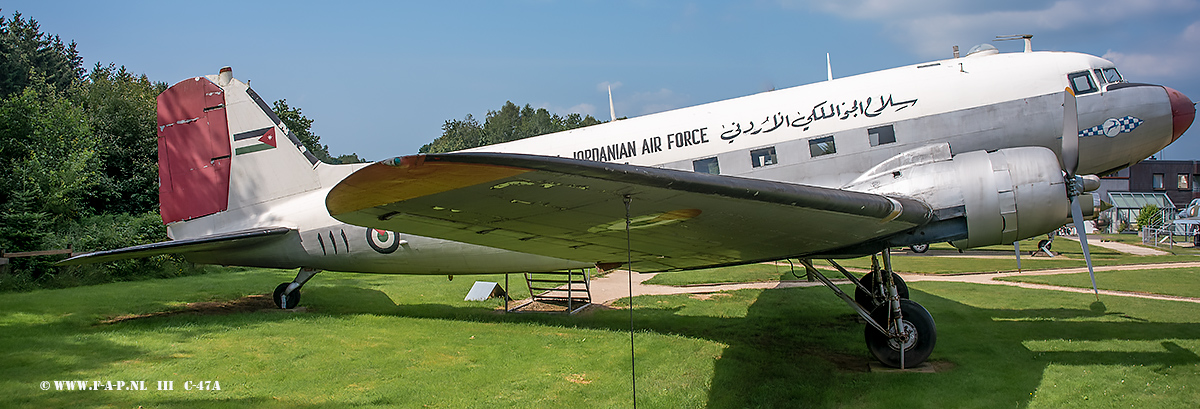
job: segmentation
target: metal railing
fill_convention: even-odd
[[[1170,221],[1159,226],[1147,226],[1142,228],[1141,233],[1142,243],[1157,246],[1166,245],[1172,248],[1181,243],[1191,243],[1196,246],[1199,239],[1196,225],[1188,224],[1177,224]],[[1184,240],[1178,240],[1180,236]]]

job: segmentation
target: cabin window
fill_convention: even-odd
[[[815,157],[832,154],[836,153],[835,141],[832,135],[824,137],[811,139],[809,140],[810,152],[811,157]]]
[[[1190,179],[1189,181],[1190,175],[1188,174],[1177,174],[1177,189],[1182,190],[1190,190]]]
[[[693,161],[694,168],[695,172],[712,174],[716,175],[720,174],[718,159],[715,157],[702,159]]]
[[[882,127],[872,128],[868,129],[869,141],[871,146],[876,146],[893,143],[896,141],[893,125],[888,125]]]
[[[1068,80],[1076,95],[1081,95],[1096,92],[1098,89],[1094,82],[1089,71],[1085,71],[1074,73],[1068,75]]]
[[[756,168],[759,167],[772,165],[778,163],[778,161],[775,147],[770,147],[766,148],[763,148],[750,151],[752,166]]]
[[[1161,190],[1165,189],[1164,180],[1164,174],[1158,173],[1154,173],[1156,174],[1152,174],[1152,188],[1156,190]]]

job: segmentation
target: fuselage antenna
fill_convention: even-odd
[[[827,80],[831,81],[833,79],[831,66],[830,59],[830,55],[831,54],[827,53]]]
[[[615,115],[615,111],[614,107],[612,94],[611,89],[611,84],[606,87],[608,88],[608,92],[610,111],[610,120],[613,121],[617,120],[617,117]]]
[[[1008,35],[996,36],[996,41],[1004,41],[1020,39],[1024,39],[1024,53],[1032,53],[1032,47],[1031,40],[1033,36],[1032,34],[1021,34],[1019,35]]]

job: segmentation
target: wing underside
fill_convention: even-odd
[[[133,258],[147,257],[164,254],[182,254],[226,249],[243,248],[249,245],[261,244],[262,242],[283,236],[293,230],[285,227],[264,227],[211,235],[190,239],[167,241],[123,248],[119,249],[87,253],[75,256],[58,262],[59,265],[73,265],[112,261]]]
[[[596,263],[622,263],[631,257],[638,271],[665,271],[781,259],[786,257],[825,253],[880,239],[928,223],[931,209],[915,200],[827,188],[639,166],[530,155],[487,153],[459,153],[402,157],[367,166],[339,183],[326,198],[330,214],[343,222],[535,254]],[[629,242],[625,239],[628,200]]]

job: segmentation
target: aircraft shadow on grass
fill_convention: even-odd
[[[1155,323],[1106,309],[1098,302],[1088,308],[1024,309],[995,309],[979,308],[914,289],[913,298],[934,311],[939,330],[938,346],[930,360],[942,374],[912,374],[909,382],[855,382],[864,376],[890,376],[894,374],[864,374],[873,358],[862,346],[863,324],[841,301],[825,293],[823,287],[762,290],[746,309],[745,317],[720,317],[680,314],[692,303],[710,302],[679,296],[639,297],[635,302],[634,326],[638,330],[703,339],[728,345],[716,362],[707,406],[716,408],[756,406],[775,407],[837,406],[863,393],[863,385],[889,390],[896,395],[935,396],[939,390],[971,388],[972,394],[1027,407],[1048,365],[1143,365],[1158,369],[1200,363],[1200,356],[1168,340],[1173,339],[1200,339],[1200,328],[1191,323]],[[623,332],[629,329],[628,310],[598,310],[578,316],[543,314],[503,314],[489,308],[459,307],[442,304],[400,304],[393,307],[391,314],[409,317],[468,320],[478,322],[531,322]],[[1033,351],[1024,343],[1045,340],[1096,341],[1160,341],[1163,352],[1079,351]],[[378,300],[363,306],[362,312],[378,313],[387,306]],[[1125,321],[1075,321],[1070,319],[1107,317],[1117,316]],[[668,300],[665,308],[646,300]]]
[[[887,377],[895,374],[865,374],[871,356],[861,345],[863,326],[842,302],[819,288],[765,289],[747,303],[744,316],[697,316],[688,310],[704,303],[727,302],[678,296],[648,296],[635,299],[634,327],[638,330],[703,339],[728,345],[715,364],[707,406],[716,408],[756,406],[777,407],[834,406],[861,398],[865,390],[873,396],[933,396],[944,390],[965,388],[994,402],[1008,402],[1027,407],[1048,365],[1142,365],[1158,368],[1199,363],[1200,356],[1166,339],[1200,339],[1200,328],[1191,323],[1154,323],[1104,309],[1103,304],[1079,309],[986,309],[914,290],[912,297],[936,313],[940,339],[931,361],[945,369],[939,374],[914,374],[880,383],[863,377]],[[372,314],[485,322],[524,322],[621,332],[629,330],[628,310],[597,309],[577,316],[554,314],[506,314],[487,307],[396,303],[382,291],[347,285],[314,286],[307,294],[316,313],[337,315]],[[25,357],[5,364],[13,368],[37,364],[41,374],[71,374],[128,360],[170,359],[153,357],[136,347],[116,344],[101,337],[48,337],[43,334],[79,329],[78,323],[10,325],[11,333],[27,333],[39,342],[15,343],[10,356]],[[148,316],[95,327],[94,331],[171,329],[171,336],[187,338],[222,329],[243,328],[296,318],[294,313],[270,312],[215,314],[184,312]],[[1051,352],[1030,350],[1025,342],[1058,339],[1076,341],[1160,341],[1163,352],[1077,351]],[[1107,315],[1121,317],[1127,321],[1071,321],[1077,318],[1095,318]],[[753,297],[753,290],[743,290],[727,297]],[[71,356],[75,351],[87,351],[87,359]]]

